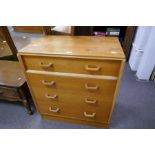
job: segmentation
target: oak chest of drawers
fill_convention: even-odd
[[[20,62],[23,67],[32,96],[38,111],[42,117],[48,119],[59,120],[77,123],[92,125],[103,127],[108,127],[114,106],[121,77],[124,65],[125,57],[119,42],[117,38],[104,37],[68,36],[46,36],[46,37],[35,39],[25,47],[19,51],[18,56]]]

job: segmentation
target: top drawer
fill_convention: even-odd
[[[37,70],[41,70],[55,72],[74,73],[84,74],[101,75],[114,76],[118,76],[120,67],[121,61],[117,60],[93,60],[89,59],[73,58],[64,58],[41,56],[23,56],[23,59],[26,69]]]

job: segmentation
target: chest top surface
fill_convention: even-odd
[[[31,54],[35,54],[60,55],[88,57],[98,57],[122,59],[126,58],[125,57],[124,53],[117,37],[105,37],[85,36],[44,36],[44,37],[36,39],[32,39],[30,43],[19,51],[20,54],[27,54],[27,53]]]

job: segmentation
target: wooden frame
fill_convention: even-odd
[[[14,31],[16,32],[20,32],[31,33],[35,33],[42,34],[43,32],[43,26],[13,26]]]
[[[17,60],[17,49],[13,41],[8,29],[7,26],[1,26],[2,32],[11,50],[13,55],[13,59]],[[11,56],[7,56],[7,57],[2,58],[5,59],[6,59],[10,57]]]
[[[15,28],[17,32],[22,32],[20,31],[31,33],[44,33],[46,35],[51,35],[52,34],[51,31],[51,26],[39,26],[43,29],[40,31],[36,31],[38,30],[33,31],[29,30],[24,30],[24,28],[23,29],[23,31],[21,27],[22,27],[21,25],[18,30],[18,27],[15,27],[14,25],[14,30]],[[23,26],[23,27],[25,27],[27,26]],[[36,27],[35,25],[34,27]]]
[[[126,31],[125,38],[123,46],[123,50],[126,56],[126,61],[128,61],[130,55],[130,51],[132,46],[132,42],[134,38],[137,27],[135,26],[128,26]]]

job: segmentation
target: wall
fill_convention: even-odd
[[[149,80],[151,74],[155,64],[155,27],[150,27],[150,33],[148,37],[148,40],[145,47],[144,48],[144,53],[143,55],[140,63],[136,74],[139,79],[145,80]],[[139,37],[141,37],[140,35]]]

